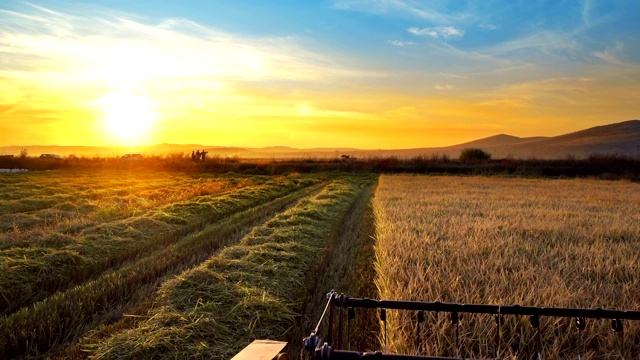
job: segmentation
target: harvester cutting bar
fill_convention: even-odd
[[[380,352],[367,352],[363,353],[351,351],[337,350],[332,350],[329,345],[325,344],[322,348],[316,349],[313,360],[357,360],[361,359],[372,360],[376,359],[377,360],[460,360],[459,358],[441,357],[420,356],[406,355],[388,354]]]
[[[640,311],[634,310],[629,311],[597,308],[593,309],[577,308],[539,307],[511,305],[463,304],[457,303],[429,302],[394,300],[378,300],[366,298],[352,298],[344,294],[338,295],[334,290],[327,294],[328,301],[318,325],[305,341],[305,347],[313,360],[387,359],[409,360],[416,359],[458,359],[463,357],[459,330],[461,313],[491,315],[495,318],[496,326],[494,350],[495,358],[500,358],[502,354],[502,335],[505,315],[528,316],[531,327],[535,329],[537,359],[542,359],[543,348],[541,336],[542,328],[540,324],[541,317],[571,318],[581,338],[586,328],[586,319],[611,319],[611,328],[618,338],[619,355],[624,359],[628,349],[624,343],[624,320],[640,320]],[[456,358],[421,356],[421,325],[425,320],[423,312],[449,313],[451,322],[455,327]],[[355,318],[355,308],[377,309],[379,314],[382,334],[381,339],[383,352],[363,353],[350,351],[350,321]],[[396,355],[387,353],[387,310],[416,311],[416,338],[415,343],[416,355]],[[318,336],[318,331],[326,316],[328,311],[327,342],[323,342]],[[344,322],[346,322],[348,350],[343,349],[343,332]],[[577,350],[580,354],[586,349],[582,343]],[[333,329],[337,325],[337,334]],[[334,323],[336,314],[338,322]],[[579,353],[577,359],[582,359]]]
[[[511,305],[462,304],[454,303],[432,302],[405,301],[387,300],[377,300],[365,298],[353,298],[343,295],[333,295],[332,302],[335,306],[347,308],[379,308],[383,309],[427,311],[439,312],[487,314],[543,316],[554,317],[594,318],[599,319],[640,320],[640,311],[611,310],[598,308],[594,309],[572,308],[538,307]]]

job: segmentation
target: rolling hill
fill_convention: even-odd
[[[600,154],[607,155],[614,154],[630,156],[640,156],[640,120],[630,120],[623,122],[600,126],[554,137],[531,137],[523,138],[502,134],[448,147],[376,151],[379,155],[409,157],[421,155],[426,156],[437,154],[457,157],[463,149],[472,147],[481,148],[491,153],[494,158],[503,158],[507,157],[553,159],[572,157],[583,158],[593,154]]]
[[[594,154],[618,154],[632,156],[640,156],[640,120],[632,120],[624,122],[595,127],[559,136],[542,138],[523,138],[518,141],[502,144],[498,142],[487,142],[485,146],[480,146],[493,154],[497,158],[502,158],[510,155],[520,158],[534,157],[541,158],[563,158],[570,156],[581,158]],[[473,145],[473,142],[456,146],[459,149]]]
[[[207,150],[210,156],[269,159],[303,158],[332,159],[347,155],[359,158],[393,156],[405,158],[420,156],[446,155],[457,158],[462,149],[472,147],[481,148],[492,154],[493,158],[503,158],[507,157],[552,159],[572,157],[583,158],[593,154],[617,154],[631,156],[640,156],[640,120],[630,120],[622,122],[595,127],[554,137],[530,137],[522,138],[505,134],[501,134],[447,147],[442,147],[403,149],[369,150],[350,148],[319,148],[301,149],[284,146],[274,146],[259,148],[209,146],[196,144],[161,144],[152,146],[133,148],[79,146],[14,146],[0,147],[0,155],[18,155],[24,147],[32,157],[44,153],[53,153],[65,156],[72,154],[79,156],[118,156],[125,153],[137,152],[149,155],[162,155],[170,153],[181,153],[188,156],[193,150]]]

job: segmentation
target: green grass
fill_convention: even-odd
[[[173,242],[189,233],[199,230],[207,224],[282,196],[317,182],[314,178],[289,178],[283,177],[258,184],[209,195],[199,196],[150,209],[138,215],[110,221],[103,221],[75,232],[50,231],[32,239],[23,239],[11,246],[6,240],[0,253],[0,313],[7,314],[75,284],[94,278],[103,272]]]
[[[52,230],[65,231],[70,222],[74,223],[74,228],[78,228],[77,222],[83,222],[85,226],[104,220],[103,212],[111,213],[109,217],[124,218],[148,209],[199,196],[213,194],[253,184],[260,184],[266,181],[266,177],[241,178],[237,179],[225,176],[193,176],[182,174],[144,172],[82,171],[57,171],[50,173],[26,173],[16,177],[0,177],[0,212],[1,216],[0,221],[0,244],[23,237],[30,238],[40,230]],[[17,230],[9,234],[3,233],[8,230]]]
[[[106,339],[94,344],[85,344],[85,350],[94,358],[149,358],[185,358],[228,359],[249,343],[252,338],[272,338],[285,339],[291,336],[298,315],[309,292],[306,279],[315,278],[315,272],[325,257],[324,248],[341,229],[344,220],[361,190],[362,180],[345,178],[333,181],[318,195],[300,200],[296,205],[249,233],[238,245],[228,247],[199,266],[183,273],[162,285],[159,299],[148,312],[145,320],[138,322],[135,328],[121,331]]]
[[[208,226],[203,230],[185,237],[139,260],[126,265],[116,271],[109,272],[95,280],[55,295],[0,320],[0,346],[10,357],[24,355],[39,356],[79,338],[83,333],[110,319],[118,318],[124,309],[129,308],[139,302],[154,289],[158,282],[166,276],[196,265],[222,246],[235,243],[251,228],[280,212],[296,200],[318,191],[322,185],[318,185],[279,198],[265,204],[256,206],[250,209]]]

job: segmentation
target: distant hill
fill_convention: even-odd
[[[623,154],[636,156],[640,155],[640,120],[632,120],[614,124],[596,127],[576,132],[547,139],[533,144],[527,151],[537,154],[542,157],[561,157],[567,154],[572,154],[578,157],[587,156],[594,153],[605,154]]]
[[[552,137],[531,137],[523,138],[502,134],[448,147],[407,149],[401,150],[389,150],[377,151],[379,155],[409,157],[418,156],[447,155],[453,157],[458,157],[462,149],[472,147],[482,148],[492,154],[493,158],[503,158],[507,157],[553,159],[572,157],[579,158],[585,158],[592,154],[617,154],[631,156],[640,156],[640,120],[630,120],[624,122],[595,127],[563,135]]]
[[[80,146],[67,146],[45,145],[28,145],[26,146],[8,146],[0,147],[0,155],[18,155],[24,147],[27,151],[29,156],[38,156],[44,153],[48,153],[57,154],[63,156],[67,156],[72,154],[80,156],[114,156],[118,154],[123,154],[127,152],[125,148],[113,147]]]
[[[580,159],[593,154],[617,154],[633,156],[640,156],[640,120],[632,120],[623,122],[590,128],[572,133],[509,145],[501,146],[495,146],[492,150],[487,147],[487,151],[494,150],[494,157],[504,157],[510,154],[516,157],[524,158],[528,157],[549,158],[565,158],[570,155]]]
[[[171,153],[179,153],[190,155],[191,151],[204,150],[209,152],[208,156],[272,159],[301,158],[315,158],[320,159],[339,158],[343,155],[359,158],[393,156],[404,157],[446,155],[453,157],[458,157],[462,149],[472,147],[482,148],[492,154],[493,158],[545,158],[549,159],[570,157],[583,158],[595,153],[602,154],[618,154],[632,156],[640,156],[640,120],[631,120],[623,122],[600,126],[554,137],[530,137],[522,138],[505,134],[501,134],[461,144],[445,147],[404,149],[365,150],[353,148],[319,148],[301,149],[284,146],[273,146],[261,148],[227,147],[192,144],[161,144],[150,146],[133,148],[78,146],[24,146],[31,156],[38,156],[43,153],[52,153],[66,156],[73,154],[80,156],[117,156],[127,153],[136,152],[148,155],[165,155]],[[0,155],[18,155],[23,146],[0,147]]]
[[[535,142],[541,140],[548,139],[548,137],[533,137],[521,138],[514,136],[503,134],[493,136],[458,145],[456,147],[490,147],[507,146],[511,146]]]

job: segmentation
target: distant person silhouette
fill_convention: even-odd
[[[208,154],[208,152],[203,150],[201,153],[202,160],[204,161],[206,157],[206,154]]]
[[[192,151],[191,156],[192,160],[196,161],[194,160],[196,160],[196,155],[194,151]]]
[[[196,156],[196,160],[200,160],[201,154],[200,150],[197,150],[195,154]]]

